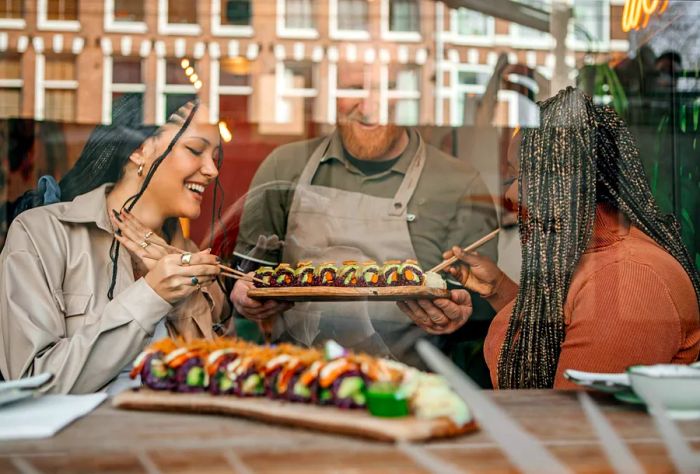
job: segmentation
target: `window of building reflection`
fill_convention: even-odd
[[[251,25],[252,17],[252,9],[251,0],[216,0],[221,4],[220,23],[222,25],[244,26]]]
[[[114,0],[114,15],[115,21],[140,22],[144,21],[145,17],[144,12],[145,4],[143,0]]]
[[[197,74],[197,62],[193,60],[172,58],[168,58],[160,61],[165,61],[165,83],[163,87],[163,109],[164,114],[158,122],[162,122],[182,105],[189,100],[196,98],[198,89],[196,86],[198,80],[200,89],[202,84]]]
[[[0,57],[0,118],[19,117],[21,110],[21,103],[22,87],[23,83],[21,71],[21,60],[19,55],[4,55]]]
[[[225,118],[228,122],[236,124],[243,124],[252,120],[249,114],[249,104],[253,92],[253,88],[251,84],[250,63],[245,57],[238,56],[231,58],[225,58],[220,61],[219,66],[219,117]]]
[[[389,0],[389,30],[393,32],[420,32],[420,17],[419,4],[418,0]]]
[[[24,2],[21,0],[2,0],[0,3],[0,18],[6,19],[8,18],[19,19],[23,18],[23,6]]]
[[[316,28],[314,17],[314,0],[282,0],[284,5],[284,24],[285,28],[296,30],[312,30]]]
[[[74,56],[70,55],[45,56],[45,71],[43,83],[44,89],[44,119],[49,120],[68,122],[74,122],[76,119],[76,94],[78,86],[76,70],[76,61]]]
[[[589,44],[603,44],[608,42],[610,37],[610,21],[608,13],[609,7],[608,2],[601,0],[576,0],[573,5],[573,20],[574,36],[576,40]]]
[[[142,60],[137,57],[114,57],[112,61],[112,103],[115,103],[118,99],[124,95],[137,96],[141,105],[143,111],[143,101],[146,87],[143,82],[142,71]]]
[[[197,17],[197,0],[168,0],[168,14],[167,19],[169,24],[196,24],[198,20]]]
[[[368,31],[369,26],[368,11],[368,0],[330,0],[336,2],[337,6],[337,29],[347,31]]]
[[[529,47],[551,47],[551,35],[547,32],[542,31],[513,22],[511,22],[509,27],[510,35],[514,41],[529,41]],[[540,10],[551,11],[551,0],[515,0],[519,2]]]
[[[495,23],[494,18],[475,11],[464,8],[460,8],[454,11],[451,24],[452,31],[456,33],[457,37],[487,37],[494,34],[495,30]]]
[[[459,64],[455,70],[456,82],[454,100],[453,116],[451,118],[452,124],[456,126],[467,125],[472,125],[475,112],[479,102],[480,98],[484,92],[493,72],[493,68],[486,65]]]
[[[47,20],[77,20],[78,16],[78,0],[47,0]]]
[[[410,64],[409,65],[393,66],[385,66],[388,70],[388,80],[387,98],[390,109],[389,112],[389,122],[404,125],[419,125],[420,115],[421,81],[421,66]]]

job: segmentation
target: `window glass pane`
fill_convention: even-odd
[[[197,2],[193,0],[168,0],[168,22],[176,24],[197,24]]]
[[[46,58],[45,65],[45,80],[76,80],[75,61],[74,57],[54,57],[52,58]]]
[[[287,28],[295,28],[310,29],[315,27],[313,11],[313,0],[286,0],[285,19]]]
[[[532,39],[545,39],[549,37],[549,33],[541,31],[515,23],[510,23],[510,33],[521,38]],[[519,3],[522,3],[541,10],[547,11],[551,11],[550,0],[515,0]]]
[[[368,31],[368,5],[367,0],[338,0],[338,12],[337,19],[338,29],[343,30],[353,30]]]
[[[406,91],[412,92],[413,91],[420,91],[420,66],[414,65],[390,68],[389,75],[389,90]]]
[[[117,21],[144,21],[144,6],[145,2],[142,0],[114,0],[114,16]]]
[[[477,85],[486,86],[491,76],[491,72],[481,71],[458,71],[458,83],[465,85]]]
[[[5,56],[0,58],[0,79],[21,79],[21,64],[19,56]]]
[[[420,112],[420,103],[418,99],[398,99],[393,104],[393,110],[390,110],[390,123],[394,123],[400,125],[418,125]]]
[[[115,58],[113,60],[113,77],[112,82],[118,84],[138,84],[142,83],[141,66],[141,61],[137,58]]]
[[[415,32],[419,31],[419,27],[418,23],[419,19],[418,2],[417,0],[390,0],[390,31],[409,32]]]
[[[285,73],[285,83],[288,88],[300,88],[309,89],[314,87],[314,83],[313,79],[314,71],[313,63],[309,61],[304,61],[300,62],[284,62]]]
[[[493,18],[478,12],[464,8],[457,9],[457,34],[465,36],[484,36],[490,34],[489,25],[492,19]]]
[[[0,0],[0,18],[23,18],[23,0]]]
[[[187,72],[191,70],[194,74],[196,71],[196,62],[190,60],[187,68],[182,68],[182,61],[179,59],[168,59],[166,62],[166,84],[181,85],[191,85]]]
[[[21,89],[11,89],[0,89],[0,118],[8,118],[19,117],[21,108]]]
[[[602,0],[575,0],[573,10],[573,16],[574,30],[576,39],[587,42],[592,41],[603,41],[607,40],[607,35],[604,27],[608,25],[605,21],[605,9],[610,7]]]
[[[219,84],[223,86],[250,86],[250,63],[245,57],[236,57],[222,59],[220,63],[220,69]]]
[[[73,90],[53,90],[47,89],[45,92],[45,120],[68,122],[75,122],[75,114],[76,92]]]
[[[221,0],[221,25],[239,25],[243,26],[251,24],[252,10],[251,0]]]
[[[77,0],[48,0],[47,9],[47,18],[50,20],[77,20]]]

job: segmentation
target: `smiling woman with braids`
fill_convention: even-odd
[[[475,253],[465,255],[456,247],[444,256],[458,255],[461,263],[450,270],[464,285],[485,297],[498,312],[490,327],[483,351],[496,388],[574,388],[562,375],[567,368],[598,372],[620,372],[632,364],[689,363],[697,359],[700,348],[700,318],[698,306],[700,278],[681,239],[677,219],[660,211],[651,193],[633,138],[622,120],[608,107],[595,106],[581,91],[570,88],[540,104],[540,128],[525,130],[514,141],[521,141],[520,159],[509,157],[511,167],[520,174],[506,193],[506,198],[519,203],[519,222],[523,260],[520,286],[508,278],[491,260]],[[419,325],[426,317],[414,308],[403,308]]]
[[[88,393],[105,387],[116,392],[126,368],[152,337],[168,334],[187,338],[212,337],[212,326],[226,307],[223,292],[213,283],[218,273],[217,258],[206,250],[201,252],[182,235],[177,217],[197,218],[201,211],[202,191],[217,178],[222,156],[218,128],[208,123],[208,110],[196,100],[183,106],[160,128],[142,126],[140,106],[129,98],[116,105],[113,124],[95,128],[77,162],[58,185],[52,178],[42,177],[38,191],[29,191],[15,205],[15,214],[0,261],[0,372],[5,379],[15,379],[43,372],[55,374],[49,390],[62,393]],[[166,251],[166,243],[193,253],[183,255]]]

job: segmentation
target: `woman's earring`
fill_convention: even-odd
[[[140,164],[139,165],[137,171],[137,175],[140,176],[144,175],[143,174],[144,164],[142,163]]]

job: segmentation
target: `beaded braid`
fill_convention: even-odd
[[[610,108],[594,106],[591,99],[578,90],[568,88],[540,104],[540,128],[523,131],[523,135],[519,184],[519,219],[523,265],[518,293],[498,362],[499,388],[549,388],[553,386],[562,342],[564,338],[564,306],[573,273],[592,236],[597,202],[607,202],[623,212],[628,219],[676,258],[688,274],[700,301],[700,279],[680,236],[679,225],[672,215],[664,216],[656,204],[646,178],[633,137],[623,122]]]

